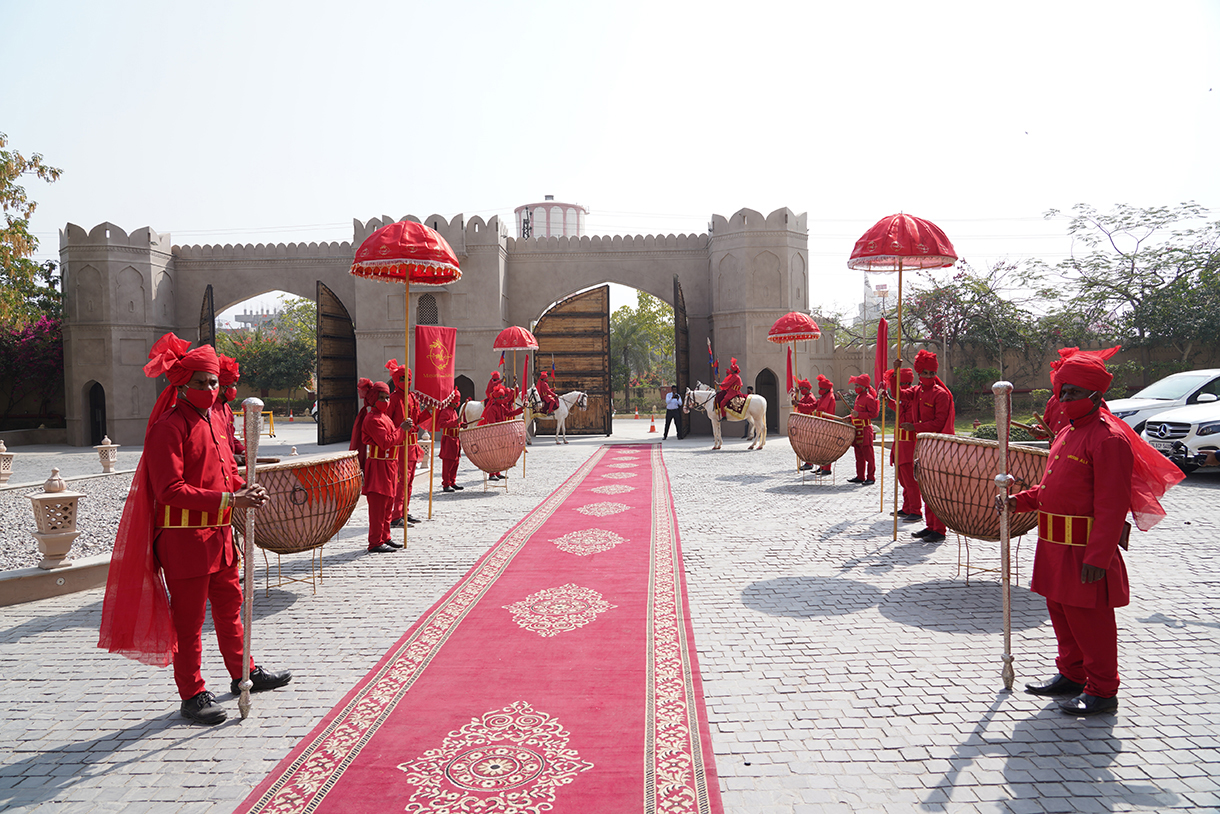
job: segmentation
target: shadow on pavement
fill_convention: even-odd
[[[999,582],[974,580],[967,586],[964,581],[938,580],[894,589],[887,593],[879,609],[886,618],[904,625],[949,633],[998,634],[1002,632],[1002,602]],[[1012,590],[1012,630],[1024,630],[1036,628],[1049,619],[1043,598],[1015,585]]]
[[[799,618],[845,615],[869,608],[881,601],[883,594],[878,588],[869,584],[846,579],[831,577],[804,576],[800,577],[783,577],[752,583],[742,591],[742,603],[749,608],[771,615]]]
[[[97,628],[100,623],[102,604],[102,599],[95,602],[67,612],[57,614],[43,615],[0,632],[0,641],[10,642],[49,632],[58,632],[72,629],[89,628]]]

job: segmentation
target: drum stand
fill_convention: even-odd
[[[995,567],[971,566],[970,545],[972,538],[954,531],[958,546],[957,567],[957,575],[959,576],[965,573],[965,583],[968,587],[971,573],[985,573],[989,572],[1000,574],[1002,570],[1002,562]],[[1013,571],[1014,582],[1019,585],[1019,557],[1020,545],[1024,535],[1017,536],[1016,551],[1014,558]]]
[[[490,488],[504,488],[507,494],[508,488],[508,476],[506,473],[510,470],[503,470],[499,481],[489,481],[487,472],[483,472],[483,479],[484,493]]]
[[[285,577],[282,567],[282,554],[277,554],[277,581],[273,586],[270,581],[270,573],[269,560],[266,549],[262,549],[265,563],[265,596],[269,596],[270,587],[282,587],[287,584],[300,582],[310,584],[313,592],[316,596],[317,585],[323,581],[323,569],[322,552],[323,546],[319,546],[310,550],[311,557],[309,577]]]

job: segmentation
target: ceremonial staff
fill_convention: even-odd
[[[1000,546],[1003,634],[1004,638],[1002,659],[1003,663],[1002,674],[1005,689],[1012,691],[1015,675],[1011,642],[1011,595],[1010,542],[1008,497],[1011,485],[1016,481],[1008,471],[1008,458],[1010,433],[1009,418],[1011,411],[1011,393],[1014,387],[1009,381],[995,382],[992,388],[995,400],[995,414],[997,434],[999,442],[999,472],[995,477],[997,495],[1004,499],[996,501],[1000,511]]]
[[[244,570],[243,589],[243,661],[240,688],[239,708],[242,719],[247,718],[250,710],[250,691],[252,684],[250,677],[252,613],[253,597],[253,555],[255,516],[256,508],[250,507],[244,511],[245,523],[243,538],[243,566]],[[245,477],[247,489],[255,485],[257,456],[260,437],[260,420],[264,404],[260,399],[251,397],[243,401],[244,423],[244,439],[246,447],[246,472]]]

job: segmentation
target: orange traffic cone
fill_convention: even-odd
[[[290,423],[294,421],[292,408],[290,406],[290,413],[288,421],[290,422]]]
[[[655,426],[655,415],[650,414],[650,420],[651,422],[649,432],[652,433],[658,432]]]
[[[639,418],[639,414],[638,407],[635,411],[635,413],[634,418],[638,420]]]

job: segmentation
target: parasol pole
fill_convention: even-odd
[[[880,484],[879,488],[880,512],[884,513],[884,477],[886,461],[885,450],[886,416],[886,399],[879,398],[881,426],[881,452],[882,461],[878,468]],[[896,466],[897,418],[895,418],[895,437],[892,444]],[[895,514],[895,525],[898,519]],[[896,525],[894,539],[896,540]]]
[[[432,518],[434,479],[435,457],[435,442],[436,420],[436,413],[439,409],[439,406],[435,406],[432,411],[430,436],[429,455],[429,492],[428,519]]]
[[[408,475],[407,468],[410,464],[409,459],[409,440],[410,432],[404,434],[402,452],[403,456],[401,472],[404,478],[403,523],[402,527],[403,535],[403,548],[406,549],[408,523],[407,518],[410,495],[405,483]],[[410,372],[410,355],[409,308],[410,274],[409,269],[405,276],[404,311],[404,365]],[[403,398],[405,418],[410,419],[409,413],[409,395],[406,388],[406,377],[404,374],[404,387]]]
[[[1015,479],[1008,473],[1009,443],[1010,436],[1009,421],[1013,385],[1006,381],[995,382],[992,388],[995,399],[995,415],[999,447],[999,472],[995,477],[997,496],[1001,498],[1000,525],[1001,581],[1003,630],[1002,677],[1005,689],[1011,691],[1014,683],[1014,674],[1011,634],[1011,580],[1009,512],[1007,501],[1010,486]]]
[[[900,431],[901,415],[901,406],[902,332],[902,301],[903,296],[902,273],[903,268],[902,257],[898,259],[898,292],[896,318],[896,360],[894,369],[896,381],[895,405],[895,462],[896,452],[897,437]],[[893,486],[893,533],[892,540],[896,542],[898,531],[898,518],[896,513],[898,505],[898,479],[895,475]]]
[[[255,508],[251,507],[245,510],[245,525],[243,537],[243,567],[244,571],[243,588],[243,655],[242,678],[240,684],[239,708],[242,720],[248,717],[251,705],[250,694],[252,683],[250,676],[253,591],[253,551]],[[246,487],[250,487],[256,484],[256,465],[260,431],[258,426],[264,404],[260,399],[252,397],[246,399],[243,404],[246,451]]]

